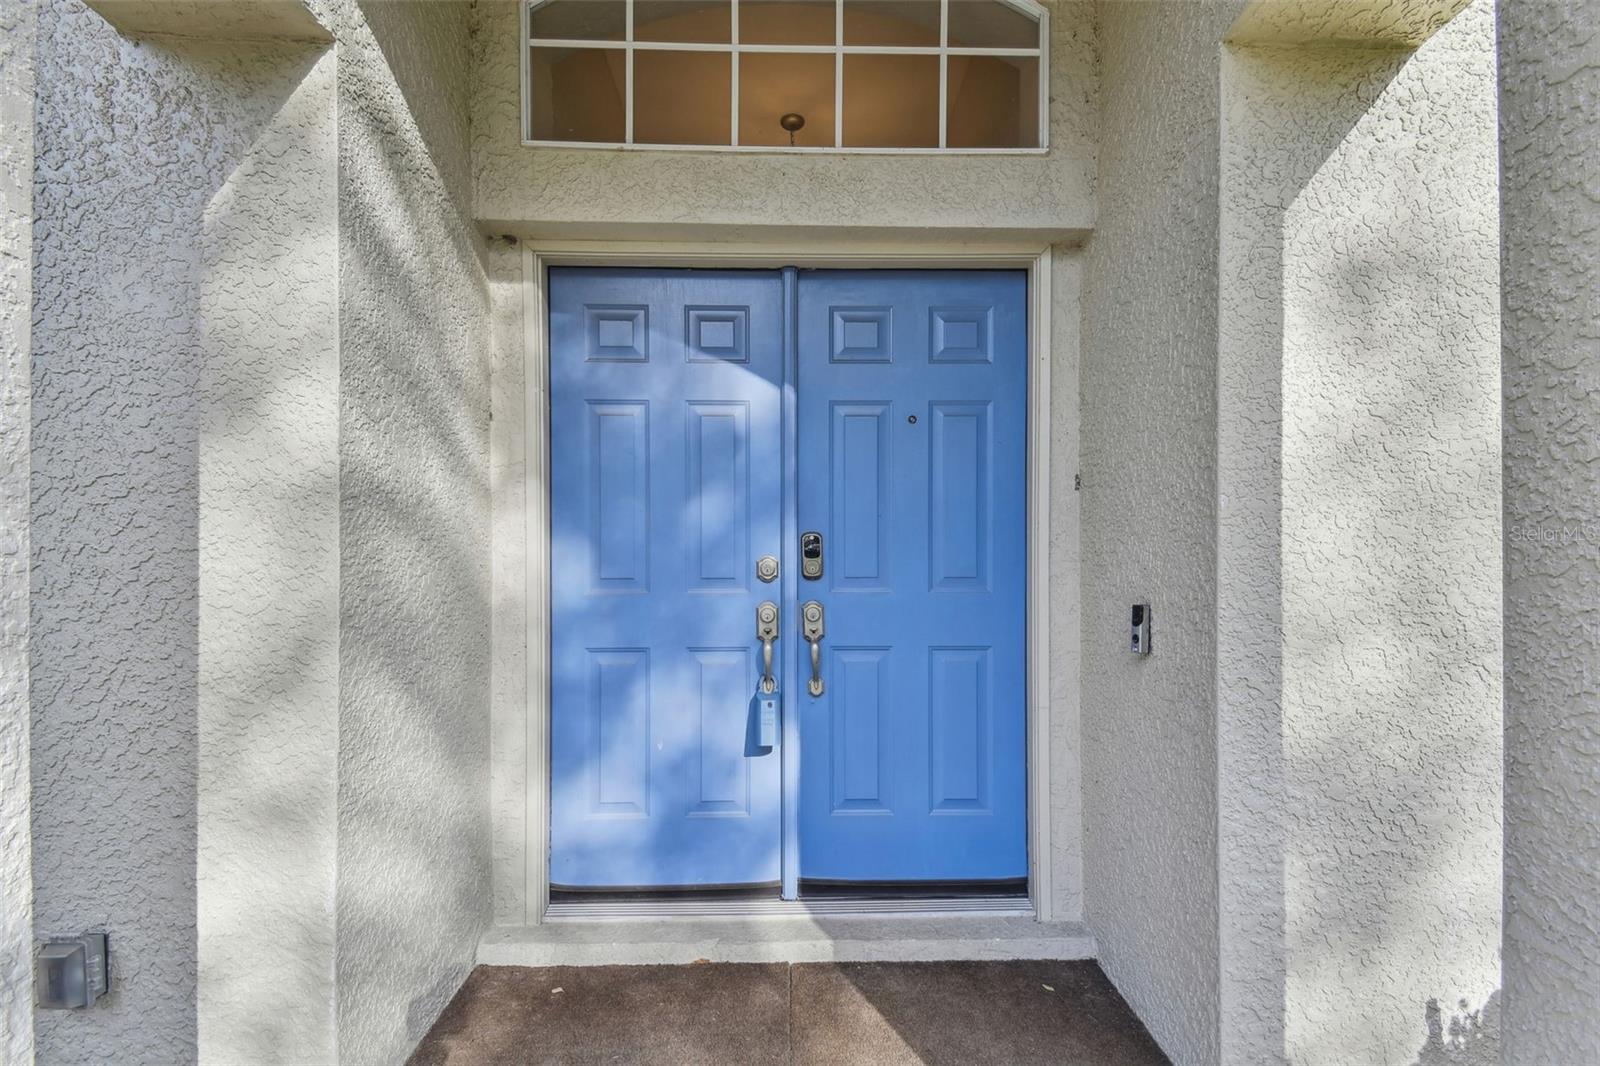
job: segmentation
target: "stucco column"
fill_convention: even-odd
[[[32,933],[32,885],[28,684],[30,411],[31,255],[33,155],[33,56],[36,21],[31,0],[0,0],[0,1062],[30,1063],[33,1053],[31,955]]]
[[[334,909],[338,729],[339,459],[338,229],[335,100],[337,53],[319,43],[262,43],[252,44],[261,66],[285,71],[274,110],[205,207],[201,220],[198,338],[203,360],[198,382],[199,632],[197,900],[199,1053],[202,1062],[330,1062],[335,1060]]]
[[[1600,983],[1600,692],[1600,166],[1600,0],[1501,0],[1499,33],[1502,220],[1505,558],[1505,824],[1504,1061],[1510,1065],[1600,1060],[1600,1013],[1594,1008]]]
[[[1491,1056],[1500,941],[1500,489],[1494,23],[1492,0],[1386,5],[1282,0],[1252,5],[1229,34],[1222,69],[1218,395],[1218,756],[1221,1060],[1230,1063],[1402,1063]]]
[[[30,256],[33,266],[30,631],[33,894],[37,937],[104,929],[110,937],[112,988],[91,1010],[35,1014],[36,1053],[45,1062],[319,1061],[333,1057],[333,771],[337,741],[338,501],[337,246],[334,61],[324,34],[296,4],[109,3],[103,12],[75,0],[39,3]]]

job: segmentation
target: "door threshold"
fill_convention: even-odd
[[[535,926],[491,928],[479,944],[477,963],[492,966],[684,965],[702,961],[729,962],[930,961],[1024,959],[1083,959],[1096,957],[1096,942],[1086,927],[1076,922],[1038,923],[1031,914],[933,913],[820,914],[804,908],[788,912],[753,915],[565,918]]]
[[[1031,900],[1022,894],[954,896],[943,898],[899,898],[823,897],[790,901],[774,898],[613,898],[592,900],[573,899],[551,900],[544,915],[546,923],[608,921],[666,918],[853,917],[898,916],[936,917],[954,915],[1034,918],[1035,912]]]

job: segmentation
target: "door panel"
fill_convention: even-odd
[[[1026,393],[1027,370],[1026,277],[1020,272],[803,272],[798,295],[798,511],[800,528],[824,535],[824,577],[800,582],[799,598],[824,603],[824,694],[790,696],[789,709],[801,717],[800,876],[828,882],[1010,880],[1027,874],[1025,785]]]
[[[783,304],[781,277],[775,272],[552,269],[550,273],[551,383],[552,763],[551,882],[564,888],[771,884],[780,880],[780,756],[753,746],[751,700],[758,684],[757,604],[780,594],[754,577],[756,557],[779,550]]]

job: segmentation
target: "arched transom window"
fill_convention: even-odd
[[[1023,151],[1044,149],[1047,121],[1048,14],[1035,0],[533,0],[524,7],[524,141],[537,145],[681,147],[811,151]]]

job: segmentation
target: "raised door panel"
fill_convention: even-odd
[[[884,813],[890,809],[891,739],[887,734],[889,714],[886,702],[889,698],[887,648],[834,648],[829,657],[829,673],[833,679],[834,694],[830,702],[830,792],[833,812]]]
[[[650,685],[649,652],[645,649],[598,649],[590,651],[590,684],[588,692],[587,721],[589,740],[586,768],[590,781],[590,813],[596,816],[625,817],[647,817],[649,808],[650,731]]]
[[[838,403],[831,408],[833,427],[830,452],[832,461],[831,545],[836,568],[833,583],[838,587],[882,589],[889,583],[886,568],[893,516],[890,479],[890,403]]]
[[[648,402],[588,402],[588,446],[586,458],[587,510],[590,517],[588,546],[592,561],[591,569],[594,591],[643,592],[649,588],[650,532],[650,442]]]
[[[978,590],[987,589],[991,525],[990,404],[961,401],[936,401],[931,405],[928,533],[930,546],[930,585],[937,590]]]
[[[753,567],[750,549],[751,512],[750,507],[749,404],[718,402],[689,402],[686,416],[688,467],[684,516],[688,524],[685,536],[693,546],[694,564],[689,587],[701,590],[746,590]]]

